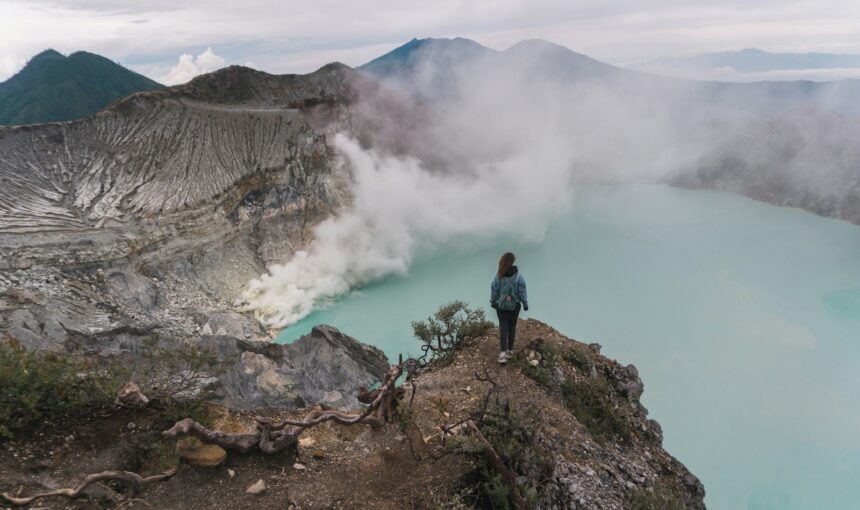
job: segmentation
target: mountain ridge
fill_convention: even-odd
[[[163,85],[130,70],[102,56],[84,51],[78,51],[66,56],[51,48],[34,56],[19,72],[0,84],[0,125],[17,125],[67,121],[86,117],[100,111],[118,99],[139,91],[162,89]]]
[[[21,280],[52,278],[43,305],[18,304],[46,324],[60,317],[65,329],[47,327],[31,330],[33,344],[51,344],[69,336],[61,331],[113,331],[116,325],[150,323],[187,335],[194,327],[181,302],[230,307],[247,283],[275,263],[283,263],[306,242],[308,229],[350,201],[351,176],[331,142],[336,133],[347,132],[366,146],[431,162],[428,168],[452,168],[464,161],[456,151],[437,151],[451,139],[433,138],[434,110],[390,90],[363,71],[334,62],[306,75],[274,75],[235,65],[198,77],[185,85],[131,94],[89,118],[64,123],[0,127],[0,180],[0,248],[6,256],[0,260],[0,271],[24,271]],[[731,118],[717,118],[698,134],[712,142],[687,162],[690,171],[682,178],[666,179],[667,184],[730,191],[779,205],[798,207],[860,224],[853,162],[860,159],[854,148],[850,114],[812,110],[815,104],[805,104],[807,92],[790,83],[778,103],[758,110],[740,130]],[[715,107],[746,105],[770,99],[774,85],[762,84],[724,87],[720,83],[690,89],[685,81],[648,81],[655,88],[671,85],[668,92],[639,87],[638,74],[598,63],[597,76],[588,74],[592,59],[548,43],[532,41],[509,50],[524,64],[535,64],[527,50],[571,59],[571,69],[585,69],[577,86],[610,98],[609,107],[644,113],[647,122],[656,115],[680,133],[700,129],[699,114]],[[60,285],[66,267],[128,266],[123,285],[144,285],[151,276],[169,281],[149,317],[135,316],[133,309],[118,313],[89,294]],[[810,183],[803,172],[789,172],[785,168],[806,168],[823,160],[823,153],[834,163],[829,179],[840,186]],[[493,97],[489,104],[531,105],[530,89],[516,88],[511,96]],[[809,121],[816,121],[827,137],[809,137]],[[635,143],[641,130],[632,130],[619,144]],[[547,71],[557,68],[555,59],[536,64]],[[562,78],[551,88],[565,90],[572,86]],[[645,150],[640,160],[650,164],[654,154]],[[20,315],[14,324],[31,331]],[[618,152],[614,144],[599,159]],[[571,100],[588,102],[586,96],[572,95]],[[216,253],[208,249],[214,244],[226,247]],[[624,108],[631,97],[636,110]],[[460,40],[456,44],[475,49],[472,44]],[[122,292],[109,298],[122,302]],[[742,94],[736,105],[731,94]],[[604,143],[598,131],[595,143]],[[581,131],[583,141],[592,133]]]

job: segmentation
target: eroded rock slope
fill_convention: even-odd
[[[350,200],[348,171],[327,143],[336,122],[343,122],[358,97],[362,78],[346,66],[331,64],[310,75],[274,76],[244,68],[231,67],[167,90],[132,95],[90,118],[73,122],[0,128],[0,331],[31,348],[63,350],[70,348],[69,341],[140,333],[185,336],[198,334],[210,316],[218,316],[241,339],[264,335],[256,321],[227,310],[247,281],[263,272],[268,264],[284,261],[303,243],[311,226]]]

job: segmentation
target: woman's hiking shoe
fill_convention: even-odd
[[[504,352],[504,351],[499,354],[498,361],[499,364],[506,364],[507,362],[507,352]]]

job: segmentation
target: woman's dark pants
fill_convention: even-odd
[[[517,320],[520,310],[520,306],[519,304],[515,310],[507,311],[496,309],[499,321],[500,341],[500,351],[513,350],[514,340],[515,342]]]

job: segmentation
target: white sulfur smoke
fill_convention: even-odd
[[[259,312],[267,323],[273,326],[286,326],[306,316],[322,303],[347,292],[352,288],[389,274],[403,274],[408,270],[416,253],[425,253],[453,241],[473,243],[491,239],[501,234],[515,235],[528,240],[541,240],[548,218],[570,205],[568,170],[563,160],[534,160],[537,153],[554,153],[547,148],[535,147],[536,153],[515,155],[502,163],[481,167],[466,175],[434,173],[424,170],[417,160],[397,158],[363,150],[355,141],[344,135],[337,135],[333,144],[351,165],[354,175],[354,202],[352,208],[319,224],[314,230],[314,239],[307,250],[298,252],[287,264],[270,267],[270,273],[250,282],[244,296],[250,308]],[[530,178],[520,170],[534,165],[542,165],[541,178]]]
[[[336,136],[333,147],[343,156],[353,172],[353,206],[315,226],[312,244],[284,265],[271,266],[268,273],[250,282],[243,296],[244,304],[272,327],[282,327],[300,320],[320,305],[358,286],[390,274],[405,274],[417,254],[428,255],[444,247],[478,247],[503,238],[538,242],[550,220],[572,206],[573,184],[583,180],[654,179],[654,172],[666,172],[665,160],[683,161],[686,156],[673,149],[683,145],[672,139],[676,131],[666,129],[664,115],[644,101],[619,103],[617,94],[606,94],[601,87],[557,78],[554,71],[534,70],[534,63],[547,53],[551,58],[559,48],[548,45],[500,61],[493,55],[470,61],[463,68],[414,73],[428,82],[411,84],[421,91],[449,87],[443,98],[432,103],[431,113],[412,123],[385,106],[368,101],[362,114],[378,120],[373,150],[366,150],[346,134]],[[416,157],[392,157],[392,152]]]
[[[444,247],[481,247],[501,238],[540,241],[549,220],[571,207],[573,186],[583,182],[668,182],[740,191],[756,197],[795,188],[813,196],[830,197],[834,182],[855,182],[857,153],[849,141],[847,120],[836,122],[828,112],[829,96],[798,103],[780,87],[770,90],[671,80],[615,69],[545,42],[529,41],[501,53],[491,52],[465,58],[459,67],[444,55],[425,54],[421,66],[397,84],[429,101],[403,108],[392,101],[391,89],[365,95],[353,112],[365,122],[361,146],[346,134],[337,135],[333,145],[351,167],[354,181],[352,206],[315,227],[312,244],[286,264],[251,282],[243,296],[247,309],[255,311],[272,326],[287,326],[312,312],[316,307],[365,283],[390,274],[405,274],[416,255],[428,255]],[[823,112],[816,117],[785,114],[785,104],[807,105]],[[821,126],[808,127],[810,117],[820,119]],[[823,172],[830,178],[809,178]]]

